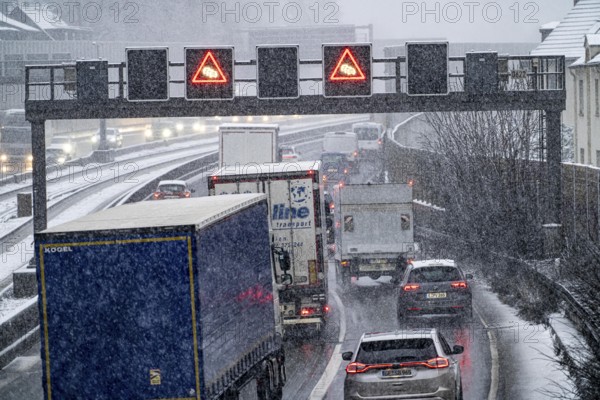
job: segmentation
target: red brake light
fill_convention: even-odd
[[[426,362],[426,366],[430,368],[435,369],[445,368],[449,367],[449,363],[448,359],[441,357],[436,357],[438,358],[431,359]]]
[[[367,365],[360,363],[354,362],[347,365],[346,369],[346,373],[349,374],[353,374],[360,373],[364,372],[368,370]]]
[[[346,169],[344,169],[344,174],[347,174],[348,172],[348,170]]]
[[[467,288],[467,282],[463,281],[458,281],[456,282],[452,282],[451,285],[452,288]]]
[[[301,307],[300,315],[303,316],[309,316],[315,314],[315,309],[310,307],[303,307],[302,309]]]
[[[328,313],[332,310],[331,309],[329,305],[324,305],[323,307],[323,311],[324,313]]]
[[[161,195],[161,193],[159,192],[154,192],[153,197],[155,198],[153,199],[158,199]]]
[[[191,197],[191,193],[189,192],[185,192],[185,196],[186,198],[190,198]]]
[[[354,156],[358,156],[358,152],[356,150],[354,153]]]
[[[314,175],[315,173],[315,171],[313,170],[309,170],[308,173],[310,175]]]
[[[404,291],[415,291],[419,289],[420,287],[420,285],[418,284],[406,284],[403,288]]]
[[[382,145],[382,139],[378,139],[378,145]]]
[[[341,265],[345,267],[350,265],[350,262],[347,260],[345,260],[341,262]]]

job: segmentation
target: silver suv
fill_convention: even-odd
[[[462,385],[459,362],[452,356],[460,354],[464,351],[463,346],[455,345],[452,349],[441,333],[434,329],[417,329],[382,333],[367,333],[362,336],[355,352],[346,352],[341,355],[343,359],[350,362],[346,368],[346,376],[344,386],[344,400],[365,399],[413,399],[462,400]]]

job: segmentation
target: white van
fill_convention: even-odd
[[[328,153],[332,152],[345,154],[349,165],[353,172],[358,173],[359,169],[359,144],[357,135],[352,132],[329,132],[324,135],[322,153]]]
[[[382,146],[383,140],[382,138],[385,130],[383,124],[372,122],[360,122],[352,125],[352,131],[357,134],[360,155],[366,157],[375,157],[379,155],[383,148]]]

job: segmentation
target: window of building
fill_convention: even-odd
[[[579,163],[584,164],[585,164],[585,152],[584,148],[580,148],[580,156]]]
[[[584,84],[583,80],[579,80],[579,89],[578,87],[579,95],[578,97],[579,101],[579,115],[582,116],[584,115]]]

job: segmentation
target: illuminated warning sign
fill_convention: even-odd
[[[234,95],[233,82],[234,62],[233,47],[225,48],[185,48],[185,65],[186,75],[185,98],[189,100],[222,99],[233,99]]]
[[[218,62],[216,61],[212,51],[207,51],[194,76],[191,83],[201,84],[206,83],[227,83],[228,81],[227,77],[224,75],[222,70]]]
[[[161,385],[161,373],[160,369],[151,369],[150,372],[150,385]]]
[[[345,97],[370,96],[372,93],[372,76],[371,72],[372,66],[372,48],[371,44],[363,44],[359,45],[323,45],[323,93],[325,97]]]
[[[329,79],[333,81],[362,80],[366,79],[365,75],[351,52],[349,48],[346,48],[340,58],[338,63],[336,67],[333,71]]]

